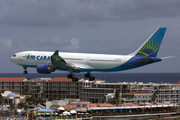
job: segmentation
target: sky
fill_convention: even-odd
[[[0,54],[1,58],[0,67],[0,73],[23,73],[23,67],[16,65],[9,60],[11,56],[18,52],[30,50],[47,51],[53,51],[58,50],[61,52],[97,53],[125,55],[133,52],[159,27],[167,27],[167,30],[157,57],[175,56],[174,58],[166,59],[160,62],[130,70],[122,71],[126,73],[176,73],[180,72],[180,58],[179,54],[180,50],[180,0],[0,0]],[[29,73],[36,73],[36,68],[28,68]]]

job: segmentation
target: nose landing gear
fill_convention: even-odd
[[[26,74],[28,73],[27,69],[26,71],[27,67],[23,67],[24,69],[23,73]]]

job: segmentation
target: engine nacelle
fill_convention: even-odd
[[[41,74],[50,74],[50,73],[55,71],[56,70],[52,67],[48,65],[40,64],[37,66],[37,72]]]

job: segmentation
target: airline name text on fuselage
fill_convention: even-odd
[[[38,55],[38,56],[33,55],[29,56],[29,54],[26,58],[26,60],[40,60],[47,61],[51,61],[51,57],[49,56],[42,56]]]

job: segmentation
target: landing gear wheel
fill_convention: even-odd
[[[24,74],[27,74],[29,72],[27,71],[23,71]]]
[[[72,78],[73,83],[74,82],[77,82],[78,80],[78,78],[76,77],[74,78]]]
[[[88,73],[84,75],[85,78],[89,78],[90,77],[90,73],[89,75]]]
[[[67,77],[69,79],[74,78],[74,74],[68,74]]]
[[[95,79],[95,77],[93,76],[89,78],[90,81],[94,81]]]
[[[28,73],[27,69],[26,71],[27,67],[23,67],[24,69],[23,73],[26,74]]]

